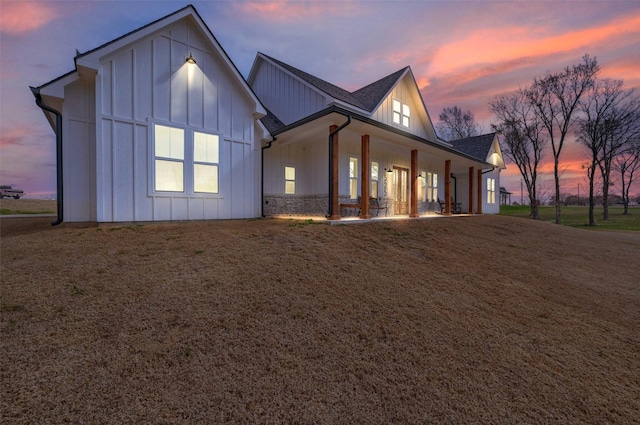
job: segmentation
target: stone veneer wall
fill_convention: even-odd
[[[265,216],[280,215],[285,215],[287,214],[294,215],[326,216],[328,210],[328,195],[291,195],[265,194],[264,199],[264,212]]]
[[[328,212],[328,197],[325,195],[286,195],[270,194],[264,196],[264,213],[266,216],[281,215],[296,215],[325,216]],[[418,202],[418,213],[421,214],[440,212],[440,208],[438,202]],[[391,199],[386,200],[380,199],[380,205],[387,206],[386,216],[393,216],[394,201]],[[347,197],[342,195],[339,199],[340,204],[347,203],[351,204],[357,202]],[[356,211],[345,211],[345,216],[357,214]],[[378,216],[385,216],[385,211],[380,211]],[[375,212],[372,212],[372,216],[376,216]]]

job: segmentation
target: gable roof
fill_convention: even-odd
[[[455,150],[462,152],[468,155],[483,161],[486,161],[491,150],[496,133],[495,132],[477,136],[455,140],[450,142]]]
[[[372,83],[353,92],[348,91],[324,80],[267,55],[263,53],[258,53],[259,58],[261,56],[276,64],[332,98],[356,107],[368,112],[373,112],[396,84],[411,68],[407,66]]]
[[[257,54],[276,64],[287,71],[293,74],[334,99],[350,104],[361,109],[367,110],[366,109],[365,105],[361,102],[351,93],[337,86],[283,62],[262,53]]]
[[[365,105],[365,109],[371,112],[375,109],[397,83],[398,81],[410,68],[408,66],[399,70],[352,93],[352,95]]]
[[[32,89],[35,94],[46,88],[53,94],[60,94],[60,86],[68,85],[69,79],[76,79],[80,68],[98,69],[100,57],[125,46],[168,25],[190,16],[203,31],[205,36],[219,53],[222,59],[228,66],[232,73],[256,104],[256,112],[261,116],[266,115],[266,110],[238,69],[202,18],[193,5],[188,5],[178,10],[95,48],[83,53],[79,53],[74,57],[75,69],[40,86]]]

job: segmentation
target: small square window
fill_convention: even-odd
[[[295,167],[293,167],[285,166],[285,194],[295,194]]]
[[[405,127],[410,127],[410,109],[409,105],[400,102],[399,100],[393,99],[392,104],[392,117],[393,123],[401,125]]]

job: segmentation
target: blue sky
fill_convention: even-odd
[[[494,96],[530,84],[535,77],[579,62],[585,53],[597,58],[602,68],[601,76],[623,79],[626,87],[640,88],[640,1],[509,1],[196,1],[192,3],[245,78],[258,50],[349,90],[355,90],[405,66],[411,66],[432,119],[446,106],[456,105],[471,110],[488,132],[492,117],[487,104]],[[38,86],[72,70],[74,53],[88,51],[187,5],[178,1],[0,1],[0,181],[4,184],[13,184],[36,196],[55,192],[55,137],[29,90],[29,86]],[[584,155],[577,145],[569,144],[563,154],[565,191],[574,192],[585,177],[579,166]],[[503,175],[503,184],[514,191],[520,187],[516,166],[511,166]]]

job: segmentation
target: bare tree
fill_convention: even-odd
[[[602,186],[604,213],[604,219],[608,219],[608,194],[610,183],[611,164],[614,158],[622,149],[628,141],[628,135],[634,123],[628,120],[634,117],[635,102],[629,102],[634,90],[624,90],[622,80],[601,79],[596,81],[588,90],[579,107],[583,115],[579,119],[578,140],[590,153],[589,162],[586,166],[589,185],[589,225],[595,225],[594,212],[595,204],[594,189],[595,173],[598,168],[602,179]]]
[[[621,195],[624,208],[623,214],[627,215],[629,214],[630,190],[631,185],[637,178],[640,171],[640,138],[630,143],[630,146],[614,159],[613,167],[621,174]]]
[[[533,85],[525,90],[526,95],[545,129],[550,140],[554,158],[554,166],[556,223],[561,224],[559,159],[567,135],[572,128],[573,118],[580,99],[589,87],[593,85],[595,77],[600,68],[595,57],[591,59],[588,55],[584,55],[582,63],[565,68],[561,73],[548,73],[543,77],[534,79]]]
[[[626,153],[633,152],[640,137],[640,97],[634,94],[634,89],[623,89],[623,81],[604,79],[598,81],[590,90],[586,100],[581,102],[584,115],[580,122],[579,140],[591,151],[592,159],[592,168],[598,167],[602,183],[603,220],[607,220],[609,216],[609,189],[613,184],[611,178],[611,170],[617,157]],[[621,164],[626,169],[625,163],[628,157]],[[625,172],[621,176],[625,178]]]
[[[493,129],[501,135],[502,149],[506,157],[516,164],[525,183],[530,202],[531,218],[539,219],[539,203],[537,179],[539,165],[543,156],[543,151],[547,141],[542,134],[543,127],[532,106],[528,101],[522,89],[510,94],[496,96],[490,103],[491,111],[495,113],[499,123],[492,125]]]
[[[473,113],[468,110],[463,112],[458,106],[445,107],[439,116],[439,121],[436,125],[436,129],[442,138],[448,141],[467,138],[479,135],[482,131],[482,126],[476,123]]]

